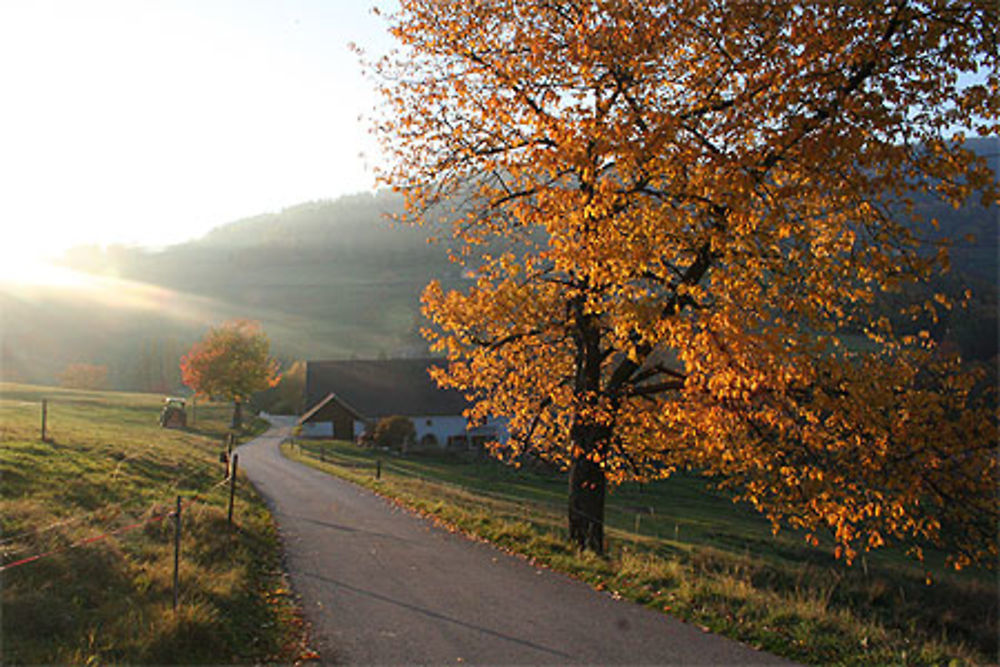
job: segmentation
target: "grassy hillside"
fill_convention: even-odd
[[[227,525],[228,494],[218,456],[230,412],[229,405],[198,406],[195,423],[189,431],[161,430],[156,423],[161,398],[153,395],[73,391],[4,383],[0,385],[0,552],[5,566],[41,553],[47,556],[0,572],[3,663],[94,664],[114,662],[149,663],[229,663],[290,662],[304,653],[301,624],[280,567],[278,537],[265,506],[243,477],[238,482],[234,528]],[[172,611],[174,530],[171,516],[178,495],[183,498],[179,608]],[[47,440],[40,440],[40,400],[48,399]],[[87,543],[92,537],[111,534],[107,538]]]
[[[829,550],[809,548],[799,534],[783,532],[773,537],[767,520],[709,489],[705,479],[683,475],[645,486],[627,485],[611,490],[607,508],[608,559],[580,554],[570,547],[565,528],[566,476],[540,470],[513,469],[495,462],[429,455],[403,458],[337,441],[310,441],[282,448],[286,455],[369,487],[454,529],[485,539],[533,561],[586,580],[591,585],[794,660],[814,664],[979,664],[995,664],[999,656],[996,631],[998,619],[997,582],[992,572],[946,572],[934,555],[922,566],[889,549],[869,554],[850,567],[833,559]],[[381,479],[374,480],[375,460],[381,459]],[[925,583],[928,568],[935,583]]]

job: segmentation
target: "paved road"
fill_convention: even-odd
[[[453,664],[462,663],[519,664],[563,663],[585,664],[725,664],[778,663],[778,659],[639,606],[614,599],[566,576],[537,568],[493,548],[438,529],[424,519],[397,508],[369,491],[281,457],[278,446],[291,429],[285,422],[258,439],[239,448],[239,463],[272,508],[284,540],[287,569],[313,629],[313,644],[325,662],[360,664]]]

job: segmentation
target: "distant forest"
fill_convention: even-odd
[[[238,316],[259,320],[271,339],[274,353],[289,364],[296,359],[409,356],[428,353],[420,334],[419,293],[432,278],[454,288],[464,284],[461,268],[447,261],[448,233],[440,228],[410,227],[391,222],[391,215],[401,212],[401,197],[388,193],[350,195],[330,201],[311,202],[222,225],[199,239],[158,251],[117,246],[73,248],[62,260],[67,267],[116,281],[106,283],[119,297],[39,287],[28,289],[0,284],[3,378],[52,384],[71,363],[107,365],[107,384],[113,388],[167,393],[181,390],[177,360],[210,326]],[[997,302],[998,210],[971,202],[958,210],[927,197],[916,197],[913,208],[926,219],[937,218],[937,229],[924,224],[917,233],[928,240],[950,239],[952,272],[903,295],[886,295],[883,307],[889,310],[904,298],[927,297],[939,290],[957,298],[969,288],[975,296],[968,310],[947,312],[940,321],[898,322],[901,328],[929,328],[938,339],[959,347],[968,358],[991,359],[997,352]],[[998,142],[981,140],[973,146],[988,156],[996,172]]]

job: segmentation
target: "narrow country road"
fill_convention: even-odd
[[[278,445],[290,433],[290,421],[272,417],[276,425],[267,434],[239,448],[239,464],[270,505],[282,535],[292,585],[301,598],[313,635],[313,644],[324,662],[354,664],[538,664],[542,663],[573,664],[737,664],[782,662],[776,658],[631,603],[618,601],[566,576],[536,567],[493,548],[434,527],[430,522],[396,507],[367,490],[283,458]]]

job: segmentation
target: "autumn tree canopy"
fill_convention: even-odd
[[[436,326],[428,335],[450,361],[436,379],[475,398],[474,416],[507,415],[512,438],[497,454],[515,459],[527,451],[570,469],[569,533],[579,544],[601,551],[605,484],[664,477],[680,467],[708,473],[779,524],[829,532],[845,558],[892,541],[945,547],[956,565],[996,561],[997,412],[990,379],[937,348],[927,334],[902,335],[869,306],[877,295],[946,268],[946,248],[929,253],[916,224],[905,215],[908,192],[931,192],[955,205],[975,196],[984,206],[998,202],[997,180],[985,161],[963,145],[964,138],[998,134],[998,8],[992,0],[846,0],[842,2],[728,2],[716,0],[403,0],[388,21],[401,50],[373,65],[387,105],[377,127],[388,159],[381,179],[405,193],[409,220],[446,219],[465,251],[457,254],[476,274],[467,288],[453,292],[431,283],[424,295],[425,310]],[[935,301],[913,305],[915,316],[951,305]]]
[[[235,320],[211,329],[201,341],[197,342],[181,360],[181,371],[184,384],[196,391],[198,395],[229,400],[234,403],[233,428],[239,428],[242,424],[242,404],[255,393],[276,385],[280,378],[277,362],[269,357],[270,342],[258,323],[246,320]]]

